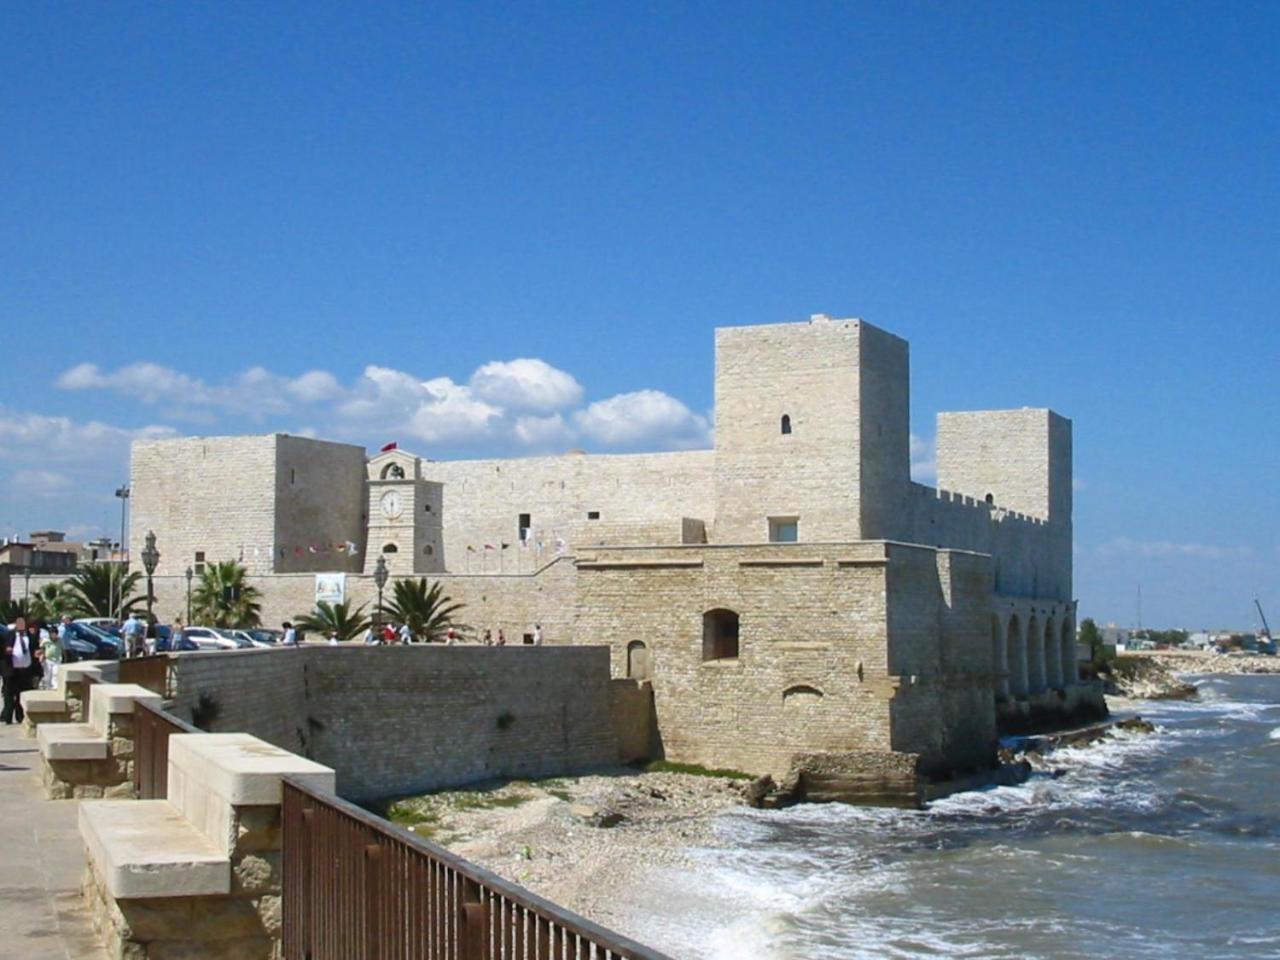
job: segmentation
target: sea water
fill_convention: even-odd
[[[1008,958],[1280,958],[1280,677],[1194,677],[1202,698],[1195,702],[1143,702],[1138,712],[1159,726],[1156,734],[1123,734],[1094,745],[1052,753],[1053,772],[1037,773],[1023,785],[965,793],[936,802],[923,812],[813,804],[774,812],[739,809],[716,821],[724,848],[694,851],[694,868],[658,875],[635,903],[634,929],[644,929],[650,945],[681,958],[882,958],[955,957]]]

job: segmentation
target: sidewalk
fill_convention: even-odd
[[[0,939],[0,960],[107,960],[97,941],[79,891],[86,860],[77,825],[77,800],[46,801],[39,780],[39,753],[35,741],[24,738],[18,725],[0,727]]]

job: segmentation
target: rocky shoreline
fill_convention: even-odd
[[[587,918],[644,942],[646,930],[636,928],[627,910],[639,876],[660,868],[679,868],[691,863],[691,849],[720,846],[713,824],[716,814],[745,804],[744,788],[751,782],[724,777],[662,772],[640,773],[627,767],[612,773],[534,781],[515,781],[464,791],[450,791],[399,801],[388,810],[390,818],[428,839]]]
[[[1127,653],[1109,661],[1099,675],[1108,683],[1107,694],[1132,699],[1193,699],[1198,696],[1196,687],[1181,678],[1187,674],[1247,675],[1262,674],[1280,674],[1280,657],[1256,656],[1234,656],[1211,654],[1198,651],[1153,651],[1137,653]]]

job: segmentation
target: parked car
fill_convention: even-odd
[[[283,631],[264,628],[249,628],[233,631],[234,635],[240,638],[248,640],[251,644],[257,647],[273,647],[283,640]]]
[[[64,642],[64,662],[73,662],[78,660],[117,659],[121,656],[123,644],[121,639],[84,621],[74,621],[66,626],[66,636]]]
[[[110,633],[118,636],[122,634],[121,625],[119,621],[113,618],[78,618],[73,622],[87,625],[96,629]]]
[[[204,651],[244,649],[250,648],[255,645],[251,640],[236,637],[234,631],[218,628],[202,626],[193,626],[184,628],[184,636],[187,641],[193,642],[198,649]]]

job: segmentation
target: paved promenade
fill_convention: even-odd
[[[79,890],[84,867],[84,855],[77,825],[77,800],[45,801],[39,781],[39,754],[35,741],[24,738],[18,725],[0,727],[0,960],[107,960],[93,933]]]

